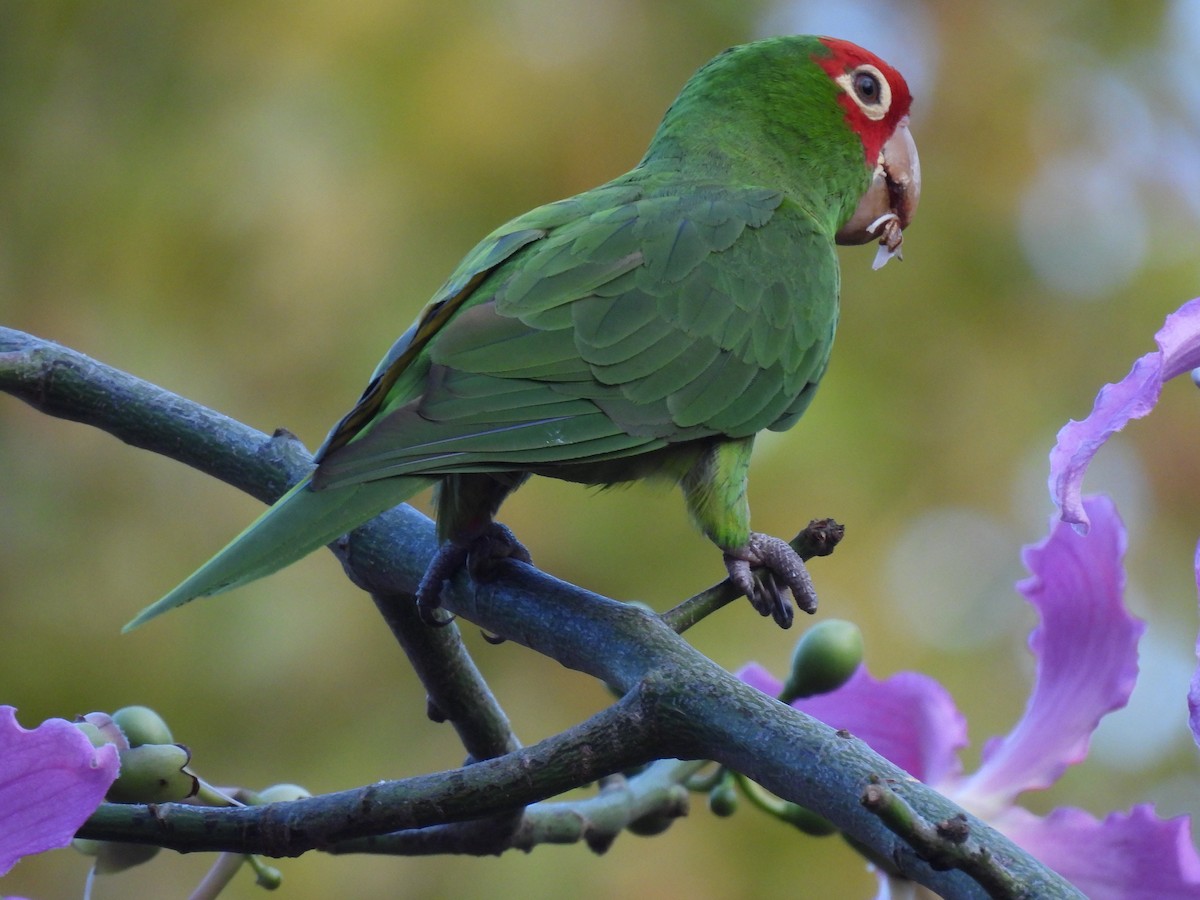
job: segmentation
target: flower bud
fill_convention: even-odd
[[[90,722],[84,721],[77,721],[73,723],[89,740],[93,747],[100,747],[110,742],[106,737],[99,727]]]
[[[801,805],[785,801],[777,814],[780,819],[794,826],[806,834],[813,836],[827,836],[837,832],[836,827],[825,818]]]
[[[811,626],[797,644],[792,659],[791,673],[780,697],[784,702],[830,692],[843,685],[854,673],[862,662],[863,644],[861,632],[855,624],[844,620],[828,619]]]
[[[636,835],[646,837],[656,836],[666,831],[677,817],[668,813],[654,812],[645,815],[629,823],[626,827],[629,832]]]
[[[120,752],[120,775],[109,790],[106,799],[111,802],[124,803],[160,803],[183,800],[195,795],[199,789],[199,780],[185,768],[190,760],[190,753],[184,746],[177,744],[147,744]]]
[[[168,726],[159,714],[147,706],[125,706],[112,714],[112,719],[125,735],[131,747],[136,747],[145,744],[173,744],[174,740]]]
[[[708,795],[708,805],[711,812],[715,815],[722,817],[731,816],[737,809],[739,798],[737,790],[731,779],[724,779],[711,790]]]
[[[267,865],[259,860],[260,864],[255,867],[255,880],[256,886],[269,890],[276,890],[282,885],[283,877],[279,869],[272,866]]]
[[[101,712],[92,712],[78,718],[74,724],[87,735],[93,746],[99,747],[109,743],[116,745],[119,750],[127,749],[129,744],[124,734],[109,714]]]
[[[308,798],[312,796],[311,792],[299,785],[284,783],[271,786],[258,793],[255,805],[262,804],[291,801]]]
[[[95,858],[94,870],[97,875],[113,874],[146,862],[157,854],[161,848],[152,845],[105,841],[76,838],[72,840],[72,846],[77,852]]]

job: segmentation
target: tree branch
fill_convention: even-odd
[[[583,841],[595,853],[605,853],[623,829],[652,820],[662,831],[675,818],[688,814],[690,794],[682,782],[703,763],[659,760],[632,777],[616,776],[601,780],[599,794],[583,800],[535,803],[528,806],[520,820],[510,833],[500,833],[488,826],[476,827],[476,822],[409,830],[343,842],[330,848],[333,853],[368,853],[402,855],[422,855],[442,853],[464,853],[474,855],[495,855],[511,849],[529,851],[539,844],[568,844]]]
[[[731,580],[727,578],[680,603],[675,607],[663,613],[661,617],[674,631],[681,634],[701,620],[742,596]],[[811,522],[789,543],[805,562],[815,557],[830,555],[844,536],[844,526],[831,519],[820,519]]]
[[[500,565],[494,582],[470,586],[461,576],[445,594],[446,608],[480,626],[603,680],[625,694],[619,703],[575,728],[533,746],[452,771],[284,803],[222,811],[181,805],[122,807],[104,804],[81,833],[88,837],[159,844],[181,850],[225,850],[289,856],[359,837],[477,818],[514,809],[655,758],[712,759],[755,780],[780,797],[812,809],[907,876],[950,898],[986,896],[979,884],[961,871],[938,871],[858,801],[868,784],[885,783],[924,820],[938,822],[962,815],[973,836],[1031,897],[1081,896],[1005,838],[851,738],[747,686],[696,651],[657,616],[559,581],[511,560]],[[58,346],[0,328],[0,387],[46,412],[101,427],[125,441],[188,463],[268,501],[278,495],[306,464],[291,441],[270,439],[194,404]],[[400,597],[413,594],[433,543],[429,520],[402,505],[360,528],[336,548],[351,578],[375,596]]]
[[[994,899],[1026,896],[1022,884],[990,850],[975,840],[965,816],[960,815],[938,822],[930,822],[922,817],[884,784],[871,784],[864,790],[861,800],[864,807],[877,815],[890,830],[903,838],[924,859],[937,869],[959,869],[970,874]]]
[[[637,691],[579,725],[528,748],[446,772],[393,781],[382,781],[365,787],[281,803],[235,808],[216,808],[174,804],[151,805],[103,804],[78,834],[85,837],[153,844],[181,851],[220,850],[278,856],[295,856],[313,849],[324,849],[343,841],[401,830],[465,821],[507,812],[654,759],[657,736],[646,715],[647,691]]]
[[[283,429],[270,436],[155,385],[105,365],[75,351],[15,330],[0,327],[0,388],[46,414],[94,426],[131,445],[174,459],[243,491],[267,504],[272,503],[312,468],[312,457],[296,437]],[[419,622],[405,593],[398,596],[373,595],[382,616],[410,659],[430,698],[430,708],[452,724],[472,758],[481,759],[499,755],[520,747],[503,712],[467,652],[456,625],[432,630]],[[431,521],[407,504],[389,513],[389,525],[402,536],[405,554],[418,578],[437,546]],[[345,540],[331,548],[344,559]]]

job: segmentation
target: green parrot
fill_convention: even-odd
[[[604,487],[654,476],[677,481],[694,524],[721,550],[729,576],[759,612],[787,628],[793,619],[789,592],[806,612],[817,606],[812,583],[799,556],[783,540],[751,531],[747,494],[748,469],[756,432],[788,429],[802,416],[825,372],[838,318],[840,277],[835,244],[881,241],[876,268],[897,252],[920,195],[919,162],[908,128],[910,94],[902,75],[873,54],[844,40],[786,35],[730,48],[699,69],[669,107],[643,158],[632,170],[604,185],[518,216],[486,237],[467,256],[381,361],[358,402],[332,430],[315,456],[315,468],[222,551],[126,627],[131,628],[194,598],[222,592],[277,571],[431,485],[435,486],[439,550],[418,587],[417,603],[430,621],[447,578],[498,556],[530,557],[494,516],[505,497],[533,474]]]

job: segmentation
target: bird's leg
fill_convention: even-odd
[[[815,612],[817,602],[811,579],[801,558],[789,544],[781,539],[750,531],[747,480],[753,437],[736,440],[715,441],[703,450],[681,480],[685,501],[694,520],[722,551],[730,579],[748,598],[755,609],[763,616],[770,616],[782,628],[789,628],[794,616],[788,592],[805,612]]]
[[[507,527],[495,522],[493,518],[505,496],[523,482],[528,475],[522,473],[498,473],[494,474],[468,474],[447,476],[438,486],[436,494],[438,531],[443,540],[421,579],[417,592],[417,601],[420,617],[426,624],[443,625],[452,619],[438,613],[444,584],[465,567],[476,582],[485,582],[494,577],[494,565],[498,560],[509,559],[530,563],[531,555]]]
[[[508,559],[532,565],[532,557],[527,549],[507,526],[493,521],[486,531],[472,542],[467,561],[469,571],[473,579],[480,582],[488,582],[496,577],[495,562]]]
[[[491,521],[478,533],[468,536],[453,537],[441,544],[421,579],[416,596],[420,618],[428,625],[446,625],[453,618],[438,613],[442,605],[441,596],[445,583],[453,578],[465,567],[475,582],[486,582],[495,577],[495,563],[503,558],[532,563],[531,555],[507,527]]]
[[[470,552],[470,544],[451,540],[441,544],[422,576],[416,594],[417,611],[420,619],[427,625],[437,627],[446,625],[453,621],[453,615],[440,614],[442,602],[441,597],[444,584],[460,571],[468,559]]]

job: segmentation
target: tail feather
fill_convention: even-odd
[[[290,490],[229,544],[173,590],[138,614],[123,630],[129,631],[160,615],[193,599],[233,589],[283,568],[405,500],[433,482],[427,478],[391,478],[323,491],[313,491],[308,476]]]

